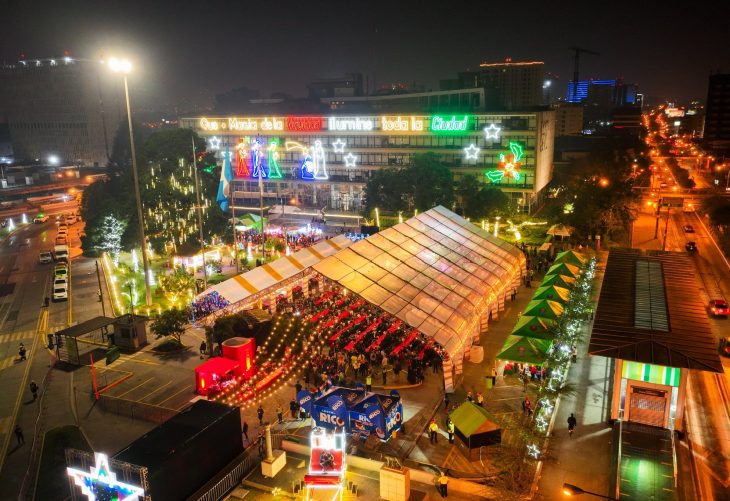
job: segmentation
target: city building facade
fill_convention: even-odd
[[[123,86],[119,75],[112,74],[99,61],[81,60],[66,56],[55,59],[22,60],[14,64],[0,66],[0,99],[8,126],[15,161],[47,161],[51,157],[57,162],[91,166],[105,166],[109,159],[116,130],[124,116]]]
[[[714,74],[709,77],[708,94],[705,110],[704,133],[703,138],[707,146],[712,150],[725,152],[730,150],[730,74]]]
[[[557,137],[581,134],[583,130],[583,126],[584,110],[582,105],[578,104],[561,102],[553,105],[556,115],[555,137]]]
[[[536,61],[524,62],[513,62],[509,59],[503,62],[495,63],[482,63],[476,71],[460,72],[456,80],[445,80],[441,82],[442,90],[474,88],[483,88],[485,92],[487,110],[520,110],[542,105],[544,100],[543,94],[544,76],[544,63]]]
[[[215,150],[222,161],[230,159],[234,175],[232,186],[235,207],[258,207],[259,197],[258,178],[262,178],[265,204],[292,204],[304,207],[324,207],[335,210],[359,212],[365,207],[365,186],[373,172],[385,168],[407,167],[416,153],[432,152],[450,168],[457,183],[465,174],[473,174],[484,183],[495,186],[511,196],[521,211],[529,212],[539,206],[552,173],[555,115],[553,111],[464,114],[332,115],[304,116],[199,117],[180,118],[180,127],[194,130],[207,140],[209,149]]]

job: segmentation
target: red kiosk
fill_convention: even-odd
[[[195,368],[196,380],[196,392],[200,395],[206,396],[212,392],[216,392],[220,391],[230,384],[235,384],[236,373],[240,371],[240,364],[236,361],[221,357],[214,357]]]
[[[235,376],[242,376],[249,379],[254,373],[255,342],[254,338],[234,337],[223,341],[222,346],[223,357],[231,360],[236,361],[240,364],[239,371]]]

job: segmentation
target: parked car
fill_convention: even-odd
[[[695,233],[695,230],[693,226],[691,225],[685,225],[683,228],[685,233]]]
[[[730,337],[725,337],[720,339],[719,350],[720,355],[727,357],[730,357]]]
[[[49,218],[50,217],[44,214],[37,214],[33,220],[34,223],[37,224],[45,223]]]
[[[50,251],[44,251],[39,253],[39,260],[41,264],[48,264],[50,263],[54,260]]]
[[[714,299],[709,302],[709,309],[712,315],[715,316],[727,317],[729,313],[729,309],[728,304],[724,299]]]
[[[68,269],[67,265],[63,264],[61,265],[57,265],[54,269],[54,276],[57,277],[68,277]]]
[[[692,241],[690,241],[686,243],[685,247],[688,252],[696,251],[697,249],[697,247],[696,242]]]
[[[54,280],[54,287],[58,285],[63,285],[67,287],[68,286],[68,282],[66,277],[56,277]]]
[[[68,214],[70,215],[66,215],[65,220],[66,223],[70,225],[71,225],[77,222],[77,216],[73,214]]]

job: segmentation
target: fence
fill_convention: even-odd
[[[240,455],[232,461],[215,477],[188,498],[188,501],[217,501],[225,497],[227,493],[236,487],[261,461],[258,452],[258,448],[255,443],[250,446]],[[287,435],[283,434],[272,434],[272,447],[280,450],[282,441]]]
[[[101,394],[98,403],[104,411],[132,418],[133,419],[139,419],[159,424],[171,418],[177,414],[176,410],[136,401],[119,398]]]

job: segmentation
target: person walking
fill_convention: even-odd
[[[571,413],[567,420],[568,426],[568,431],[571,439],[575,428],[577,424],[577,421],[573,413]]]
[[[491,375],[492,385],[493,389],[496,385],[497,371],[496,367],[492,367]]]
[[[24,434],[23,433],[22,429],[19,424],[16,424],[16,426],[14,430],[18,444],[18,446],[25,444]]]
[[[19,353],[20,361],[24,361],[27,360],[26,355],[26,349],[23,343],[20,343],[19,346]]]
[[[243,423],[242,429],[242,433],[247,441],[249,441],[248,432],[249,427],[247,422],[245,420]]]
[[[450,444],[454,444],[454,440],[455,426],[451,418],[448,418],[447,422],[447,426],[448,438]]]
[[[38,386],[34,380],[31,380],[30,386],[30,390],[32,394],[34,402],[37,398],[38,394]]]
[[[278,403],[276,410],[278,422],[280,424],[284,423],[283,422],[283,410],[281,405],[279,404]]]
[[[297,381],[295,385],[295,389],[297,394],[301,391],[303,387],[299,380]]]
[[[299,420],[298,411],[298,405],[294,398],[292,398],[289,404],[290,412],[292,419],[294,419]]]
[[[207,349],[207,345],[205,341],[202,341],[199,348],[200,352],[200,359],[203,359],[205,356]]]
[[[448,394],[445,393],[444,398],[444,410],[448,412],[448,410],[450,402]]]
[[[372,375],[369,371],[366,377],[366,389],[369,393],[372,389]]]
[[[529,399],[529,397],[525,397],[524,401],[523,402],[523,407],[525,415],[530,416],[532,413],[531,403]]]
[[[430,443],[432,444],[436,444],[437,442],[438,425],[436,424],[436,420],[432,419],[428,429],[429,429]]]
[[[257,414],[260,426],[263,426],[264,422],[263,423],[264,410],[262,406],[261,404],[257,410]]]
[[[437,480],[439,490],[441,497],[448,497],[447,485],[448,483],[448,478],[442,470]]]
[[[477,392],[477,396],[476,401],[477,399],[477,405],[478,405],[483,408],[484,398],[481,392]]]

